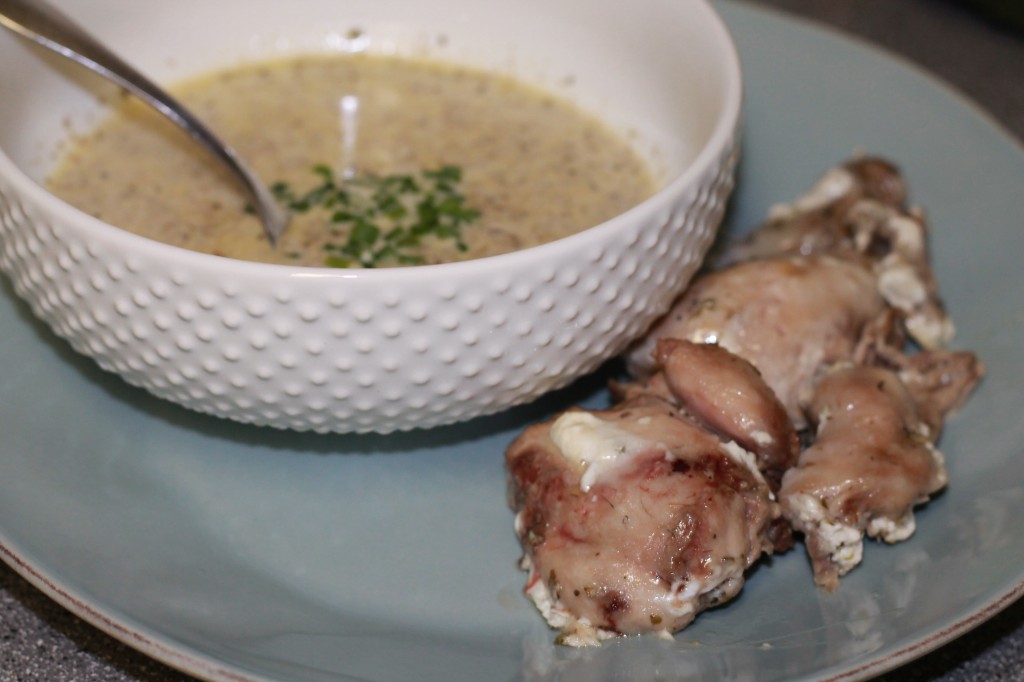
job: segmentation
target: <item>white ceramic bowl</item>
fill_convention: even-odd
[[[68,65],[5,34],[0,40],[0,265],[32,310],[73,347],[132,384],[196,410],[249,423],[321,431],[389,431],[457,422],[527,401],[589,372],[640,334],[689,280],[712,240],[732,188],[741,97],[741,67],[727,31],[709,5],[699,0],[528,0],[490,4],[473,0],[298,0],[286,3],[269,0],[138,0],[62,0],[60,7],[161,83],[236,63],[288,53],[360,49],[384,53],[417,54],[483,66],[559,91],[630,135],[665,180],[657,195],[602,225],[549,244],[479,261],[414,268],[356,271],[262,265],[199,254],[141,238],[94,219],[47,193],[42,184],[69,129],[84,130],[102,115],[102,85]]]

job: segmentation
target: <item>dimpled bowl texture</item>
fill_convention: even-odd
[[[455,422],[523,403],[589,372],[620,351],[658,316],[693,275],[712,240],[733,185],[741,91],[739,63],[727,31],[707,4],[692,0],[531,0],[499,4],[462,0],[249,1],[64,0],[59,6],[142,70],[163,83],[231,64],[289,54],[343,50],[428,56],[510,73],[566,96],[630,136],[665,182],[657,195],[610,221],[563,240],[506,255],[455,264],[361,271],[263,265],[199,254],[141,238],[92,218],[48,194],[42,185],[69,133],[85,131],[102,117],[111,89],[90,74],[8,34],[0,40],[0,265],[31,310],[77,350],[136,386],[197,411],[252,424],[327,432],[386,432]]]

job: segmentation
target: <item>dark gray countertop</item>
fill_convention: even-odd
[[[834,27],[901,55],[943,79],[987,111],[1019,140],[1024,140],[1024,33],[1016,32],[952,0],[750,0],[756,4],[769,6]],[[193,679],[152,661],[73,616],[32,587],[7,566],[0,563],[0,682],[31,681],[175,682]],[[1024,681],[1024,602],[1018,602],[956,641],[881,678],[887,682],[904,681],[960,682],[970,680]]]

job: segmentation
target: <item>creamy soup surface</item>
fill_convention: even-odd
[[[244,157],[268,184],[284,183],[291,196],[301,196],[323,182],[313,167],[329,168],[338,179],[421,173],[452,166],[462,173],[456,191],[476,216],[461,228],[462,241],[428,233],[416,247],[415,263],[440,263],[496,255],[560,238],[608,219],[651,195],[657,188],[651,171],[625,138],[570,103],[513,79],[467,68],[402,58],[346,55],[305,57],[239,67],[189,81],[173,91]],[[92,215],[136,233],[185,248],[238,259],[308,266],[340,265],[336,248],[350,237],[351,224],[331,220],[337,206],[297,211],[282,241],[272,249],[236,183],[173,126],[127,97],[111,117],[90,133],[74,140],[49,181],[51,191]],[[396,259],[383,256],[374,267],[402,265]],[[394,225],[380,224],[382,234]],[[367,264],[342,263],[348,268]]]

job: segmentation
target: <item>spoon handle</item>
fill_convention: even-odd
[[[108,49],[55,7],[42,0],[0,0],[0,25],[97,73],[123,87],[175,123],[209,151],[239,178],[254,204],[271,244],[275,244],[287,225],[288,216],[253,171],[238,158],[234,150],[222,141],[204,124],[167,92]]]

